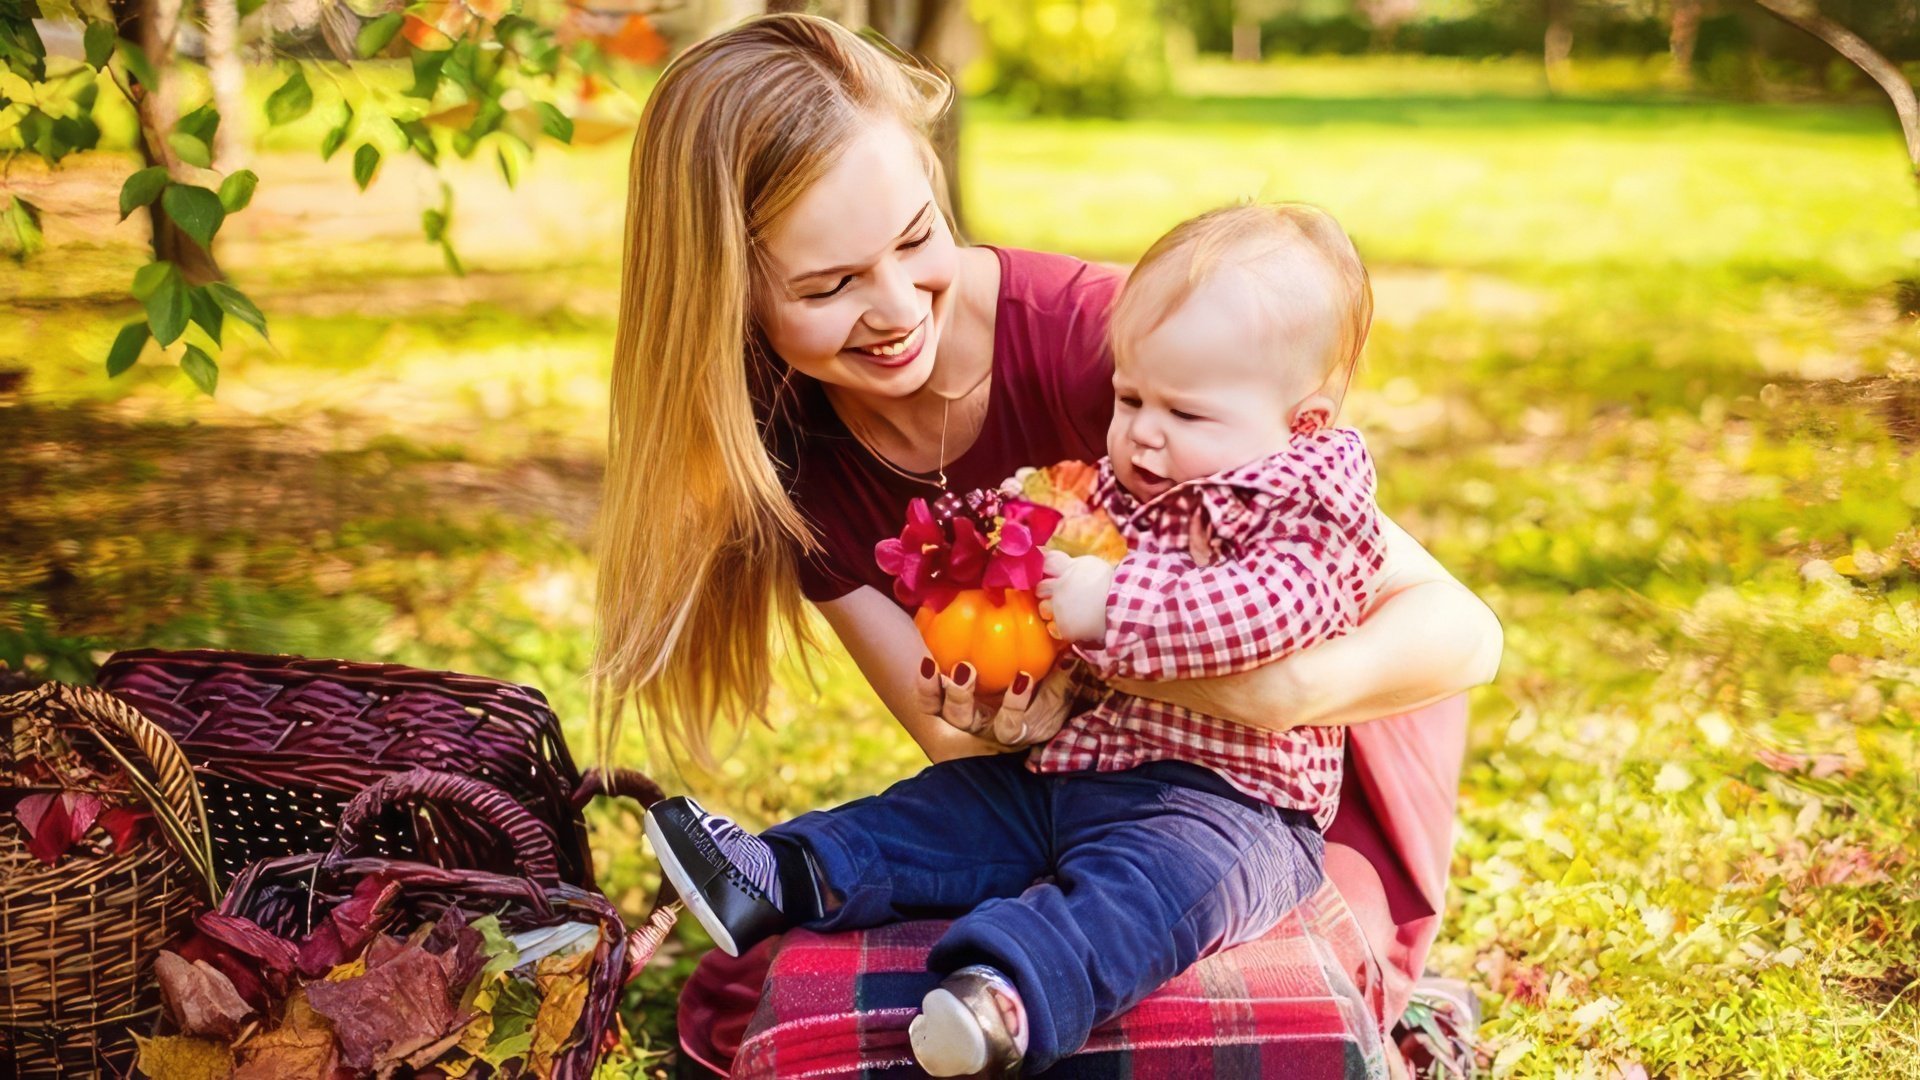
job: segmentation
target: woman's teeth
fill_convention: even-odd
[[[924,330],[924,322],[912,330],[905,338],[890,344],[878,346],[855,347],[856,351],[879,357],[890,357],[900,355],[915,346]]]

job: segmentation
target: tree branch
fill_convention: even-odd
[[[1892,101],[1900,122],[1912,167],[1920,177],[1920,105],[1913,88],[1899,68],[1857,34],[1825,16],[1812,0],[1753,0],[1756,4],[1791,25],[1824,42],[1878,83]]]

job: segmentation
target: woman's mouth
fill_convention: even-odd
[[[924,344],[928,319],[921,322],[904,336],[893,341],[864,346],[850,346],[844,351],[853,353],[870,362],[889,368],[902,366],[917,358]]]

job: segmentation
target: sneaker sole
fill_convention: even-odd
[[[718,948],[730,957],[737,957],[741,954],[732,936],[711,908],[675,854],[671,845],[660,829],[653,814],[649,812],[645,817],[644,831],[668,880]]]
[[[971,1076],[984,1070],[988,1064],[988,1050],[985,1035],[975,1014],[951,992],[937,987],[924,997],[920,1015],[914,1018],[909,1027],[910,1044],[916,1061],[929,1075],[937,1077]]]

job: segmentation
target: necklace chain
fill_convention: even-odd
[[[991,375],[990,368],[988,373],[972,386],[957,396],[938,395],[943,401],[942,419],[939,449],[938,464],[934,472],[936,478],[929,479],[925,474],[912,472],[899,467],[882,454],[854,424],[843,421],[848,430],[873,459],[889,471],[913,482],[928,485],[944,492],[948,486],[946,471],[947,461],[945,452],[948,423],[953,402],[971,396]]]

